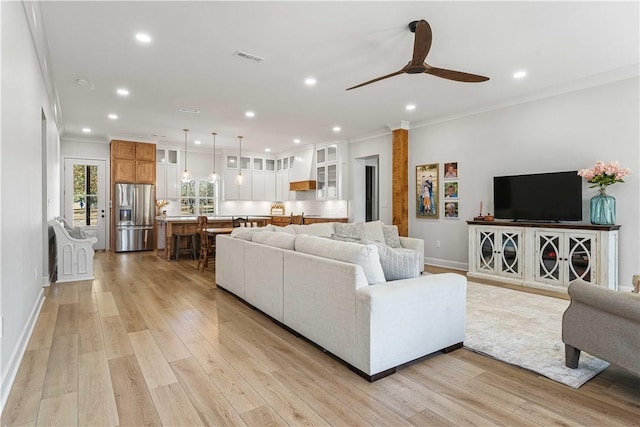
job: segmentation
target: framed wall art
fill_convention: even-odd
[[[439,164],[435,163],[416,166],[416,214],[418,218],[424,218],[437,219],[439,216],[439,196],[438,192],[439,186]]]
[[[447,179],[454,179],[458,178],[458,163],[456,162],[451,162],[449,163],[445,163],[444,166],[444,178]]]

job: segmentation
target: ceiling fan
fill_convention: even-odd
[[[463,82],[482,82],[490,79],[487,77],[463,72],[444,69],[431,66],[425,62],[426,57],[430,49],[432,41],[432,33],[430,25],[424,20],[412,21],[408,26],[411,32],[415,33],[413,57],[401,70],[360,84],[346,89],[349,90],[357,88],[391,77],[404,73],[411,74],[427,73],[439,77],[451,80]]]

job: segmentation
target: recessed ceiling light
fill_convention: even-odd
[[[341,131],[341,127],[337,126],[334,126],[333,129],[334,132],[339,132]]]
[[[271,149],[269,148],[265,148],[265,152],[271,152]]]
[[[408,104],[405,108],[407,109],[405,110],[411,111],[415,110],[416,106],[413,104]]]
[[[78,85],[85,86],[89,85],[89,82],[85,79],[77,79],[76,82]]]
[[[513,74],[513,78],[518,79],[520,79],[526,76],[527,75],[526,71],[518,71]]]
[[[200,112],[200,110],[190,108],[182,107],[178,109],[181,112],[193,114],[199,114]]]
[[[114,120],[118,119],[118,115],[116,114],[110,114],[109,113],[108,118]]]
[[[245,114],[246,117],[251,117],[249,118],[255,117],[255,112],[251,111],[247,111]]]
[[[121,96],[128,96],[130,91],[124,88],[120,88],[118,89],[117,90],[117,94]]]
[[[309,77],[305,79],[305,84],[308,86],[314,86],[317,82],[317,80],[316,79],[312,77]]]
[[[82,132],[86,133],[90,133],[91,131],[91,129],[89,128],[84,127],[86,128],[82,128]]]
[[[196,140],[195,139],[194,144],[199,145],[201,144],[201,141],[200,140]]]
[[[299,139],[295,139],[292,141],[296,144],[298,144],[302,141]]]
[[[137,33],[136,36],[135,36],[138,41],[145,43],[149,43],[151,42],[151,38],[148,34],[142,33]]]

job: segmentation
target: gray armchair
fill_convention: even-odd
[[[568,291],[572,301],[564,314],[562,324],[562,340],[565,344],[566,366],[573,368],[577,368],[581,350],[609,362],[621,366],[640,376],[640,295],[635,293],[619,292],[611,290],[580,280],[576,280],[570,283]]]

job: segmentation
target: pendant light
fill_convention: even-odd
[[[215,183],[219,180],[219,176],[216,172],[216,137],[217,133],[216,132],[212,132],[213,138],[213,170],[211,174],[209,176],[209,180],[211,183]]]
[[[183,183],[187,183],[191,181],[192,181],[192,174],[188,171],[187,164],[187,134],[189,131],[189,129],[182,129],[185,133],[185,163],[185,167],[184,171],[181,176],[181,180]]]
[[[238,136],[239,140],[239,157],[238,168],[239,172],[236,178],[236,181],[238,185],[242,185],[243,183],[242,168],[242,140],[243,136]]]

